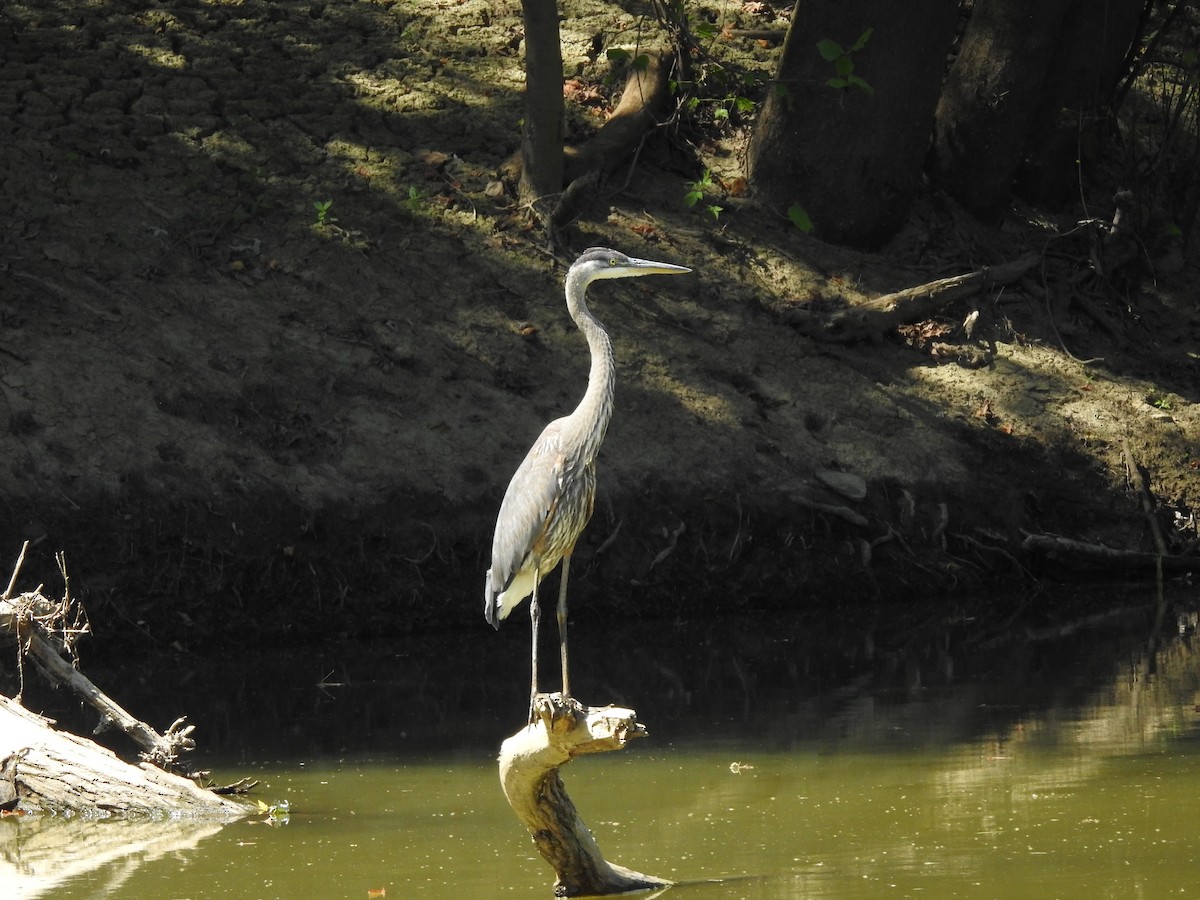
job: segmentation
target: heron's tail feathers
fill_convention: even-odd
[[[494,592],[491,581],[491,570],[489,569],[485,579],[484,610],[485,619],[492,627],[498,630],[502,616],[500,612],[502,594]]]

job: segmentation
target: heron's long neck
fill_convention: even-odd
[[[587,390],[571,416],[576,422],[582,438],[583,457],[587,460],[594,459],[603,440],[612,413],[616,376],[614,355],[611,341],[603,326],[587,307],[584,297],[585,285],[568,284],[568,309],[573,319],[588,342],[591,359]]]

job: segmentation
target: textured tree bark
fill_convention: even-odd
[[[804,208],[822,240],[871,247],[886,242],[905,221],[914,193],[920,184],[947,53],[957,19],[958,3],[938,0],[898,3],[887,0],[808,0],[797,4],[783,49],[775,90],[765,101],[748,150],[748,173],[756,202],[783,215],[793,203]],[[841,61],[828,60],[818,52],[818,42],[829,40],[849,50]],[[852,63],[854,77],[866,83],[836,87],[839,69]],[[861,49],[851,49],[869,29],[873,29]]]
[[[189,780],[164,771],[147,763],[135,766],[120,760],[116,755],[86,739],[53,729],[51,721],[28,711],[8,698],[0,696],[0,793],[26,811],[45,811],[93,816],[164,817],[199,817],[230,820],[248,814],[247,807],[202,789]]]
[[[669,886],[670,882],[606,862],[591,833],[572,804],[557,770],[578,755],[622,749],[629,740],[647,734],[632,710],[609,706],[584,709],[576,700],[563,700],[560,695],[541,695],[536,704],[537,721],[504,741],[498,765],[503,791],[519,820],[528,828],[536,846],[556,872],[555,895],[568,897],[614,894]]]
[[[1038,129],[1035,112],[1043,107],[1041,95],[1044,90],[1056,90],[1047,80],[1070,0],[977,0],[957,57],[949,73],[937,108],[933,160],[934,174],[938,184],[975,215],[984,220],[995,220],[1007,206],[1016,173],[1033,135]]]
[[[610,171],[638,147],[640,143],[659,123],[669,95],[669,75],[672,62],[671,54],[666,50],[647,52],[647,65],[631,70],[616,109],[596,134],[584,144],[566,147],[564,151],[565,168],[564,181],[570,183],[594,171]]]
[[[519,193],[522,203],[528,204],[539,219],[545,221],[558,202],[563,183],[563,67],[556,0],[522,0],[525,34],[526,86],[521,175]]]
[[[1129,51],[1137,36],[1146,0],[1071,0],[1060,34],[1060,45],[1053,55],[1033,120],[1035,124],[1018,174],[1016,188],[1019,194],[1032,203],[1055,206],[1063,204],[1078,191],[1077,168],[1093,163],[1104,130],[1112,125],[1108,112]]]

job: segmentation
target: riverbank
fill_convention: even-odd
[[[3,548],[36,541],[26,572],[53,580],[53,552],[62,549],[97,632],[140,634],[160,644],[378,634],[442,624],[482,625],[479,601],[496,509],[508,479],[543,423],[572,408],[586,381],[585,347],[562,306],[562,275],[499,186],[498,169],[516,147],[521,83],[518,4],[461,3],[424,11],[382,3],[243,3],[234,7],[169,0],[148,11],[139,4],[10,3],[0,23],[4,109],[1,349]],[[618,348],[618,409],[600,460],[598,507],[571,569],[579,604],[624,615],[675,615],[712,605],[766,613],[783,606],[936,596],[1061,572],[1021,549],[1026,533],[1056,534],[1125,549],[1155,548],[1128,459],[1145,468],[1157,522],[1175,552],[1195,541],[1200,492],[1200,369],[1194,255],[1172,273],[1127,274],[1080,305],[1047,303],[1035,282],[985,296],[909,334],[862,345],[820,343],[789,325],[788,311],[849,303],[1046,248],[1049,237],[1031,219],[988,232],[930,196],[898,239],[875,255],[824,246],[728,197],[717,219],[683,202],[699,171],[678,136],[649,144],[634,171],[569,235],[574,250],[598,244],[695,268],[688,278],[597,285],[591,301]],[[565,36],[568,60],[596,28],[619,45],[607,4],[580,3]],[[1055,241],[1070,265],[1087,268],[1087,242]],[[740,139],[728,133],[702,150],[714,163]],[[960,323],[977,309],[981,330],[966,338]],[[937,341],[985,354],[936,354]]]

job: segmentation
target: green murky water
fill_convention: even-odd
[[[608,671],[598,658],[584,701],[604,694],[600,681],[630,677],[643,685],[647,702],[637,706],[652,735],[619,753],[581,759],[562,771],[568,790],[611,861],[679,882],[668,898],[924,897],[1190,897],[1200,892],[1200,713],[1200,652],[1193,644],[1194,616],[1172,614],[1161,636],[1150,641],[1144,615],[1104,617],[1097,626],[988,645],[953,646],[947,630],[884,653],[857,637],[806,643],[785,627],[763,645],[760,627],[721,627],[711,648],[693,633],[680,649]],[[399,656],[362,653],[334,682],[322,669],[344,654],[285,661],[293,691],[263,683],[263,693],[285,701],[271,711],[248,686],[209,718],[221,720],[217,776],[261,778],[260,799],[289,806],[285,824],[254,819],[228,825],[0,820],[0,897],[263,898],[457,898],[549,897],[552,875],[502,800],[494,758],[500,740],[520,724],[520,693],[463,692],[459,720],[428,681],[415,686]],[[507,663],[497,644],[469,647],[484,675]],[[441,652],[423,662],[414,648],[414,668],[441,684]],[[448,668],[469,679],[472,666],[450,662]]]

